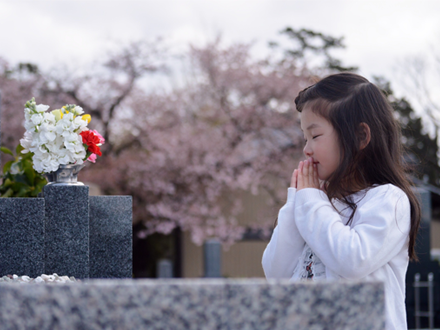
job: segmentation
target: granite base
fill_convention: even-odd
[[[382,283],[364,282],[351,282],[293,283],[285,281],[208,279],[180,280],[89,280],[79,283],[54,285],[42,284],[16,285],[12,284],[0,284],[0,323],[7,329],[139,329],[159,330],[170,329],[287,330],[322,330],[326,329],[339,330],[381,330],[385,328],[384,309],[384,288]]]
[[[132,196],[90,196],[89,200],[90,204],[89,242],[90,246],[90,278],[132,278],[133,274],[132,267]]]
[[[26,275],[33,277],[38,276],[45,272],[44,265],[44,224],[45,218],[43,198],[0,198],[0,276],[9,274]]]

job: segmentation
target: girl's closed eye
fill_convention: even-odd
[[[322,136],[322,134],[318,134],[320,135],[316,135],[312,136],[312,139],[316,139],[318,137]],[[304,141],[307,142],[307,138],[304,137]]]

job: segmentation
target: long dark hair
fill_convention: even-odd
[[[351,208],[352,212],[349,222],[351,221],[356,210],[356,204],[348,197],[362,189],[369,188],[376,184],[381,185],[390,183],[402,189],[408,197],[411,207],[411,224],[409,239],[408,255],[411,260],[417,260],[415,249],[415,241],[420,222],[421,214],[419,201],[412,188],[412,184],[407,175],[408,169],[403,160],[403,150],[400,127],[393,114],[394,110],[380,89],[363,77],[352,73],[345,72],[328,76],[315,84],[301,91],[295,100],[297,109],[300,113],[306,105],[315,113],[327,119],[337,132],[341,153],[340,165],[325,183],[325,190],[330,200],[335,198],[341,200]],[[360,129],[361,123],[365,123],[370,127],[371,138],[366,148],[361,148],[362,135]]]

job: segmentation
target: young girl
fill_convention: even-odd
[[[377,87],[361,76],[349,72],[329,76],[300,92],[295,101],[298,110],[301,114],[301,128],[305,137],[304,153],[306,157],[293,172],[286,204],[279,211],[277,225],[263,256],[262,264],[267,278],[281,278],[318,280],[323,279],[349,279],[385,282],[386,329],[406,329],[405,294],[405,277],[409,259],[416,260],[414,246],[420,219],[420,206],[405,172],[403,161],[400,128],[393,115],[393,110],[383,94]]]

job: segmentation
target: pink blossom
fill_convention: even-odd
[[[93,153],[93,154],[90,155],[87,160],[93,163],[95,163],[97,158],[97,155]]]

